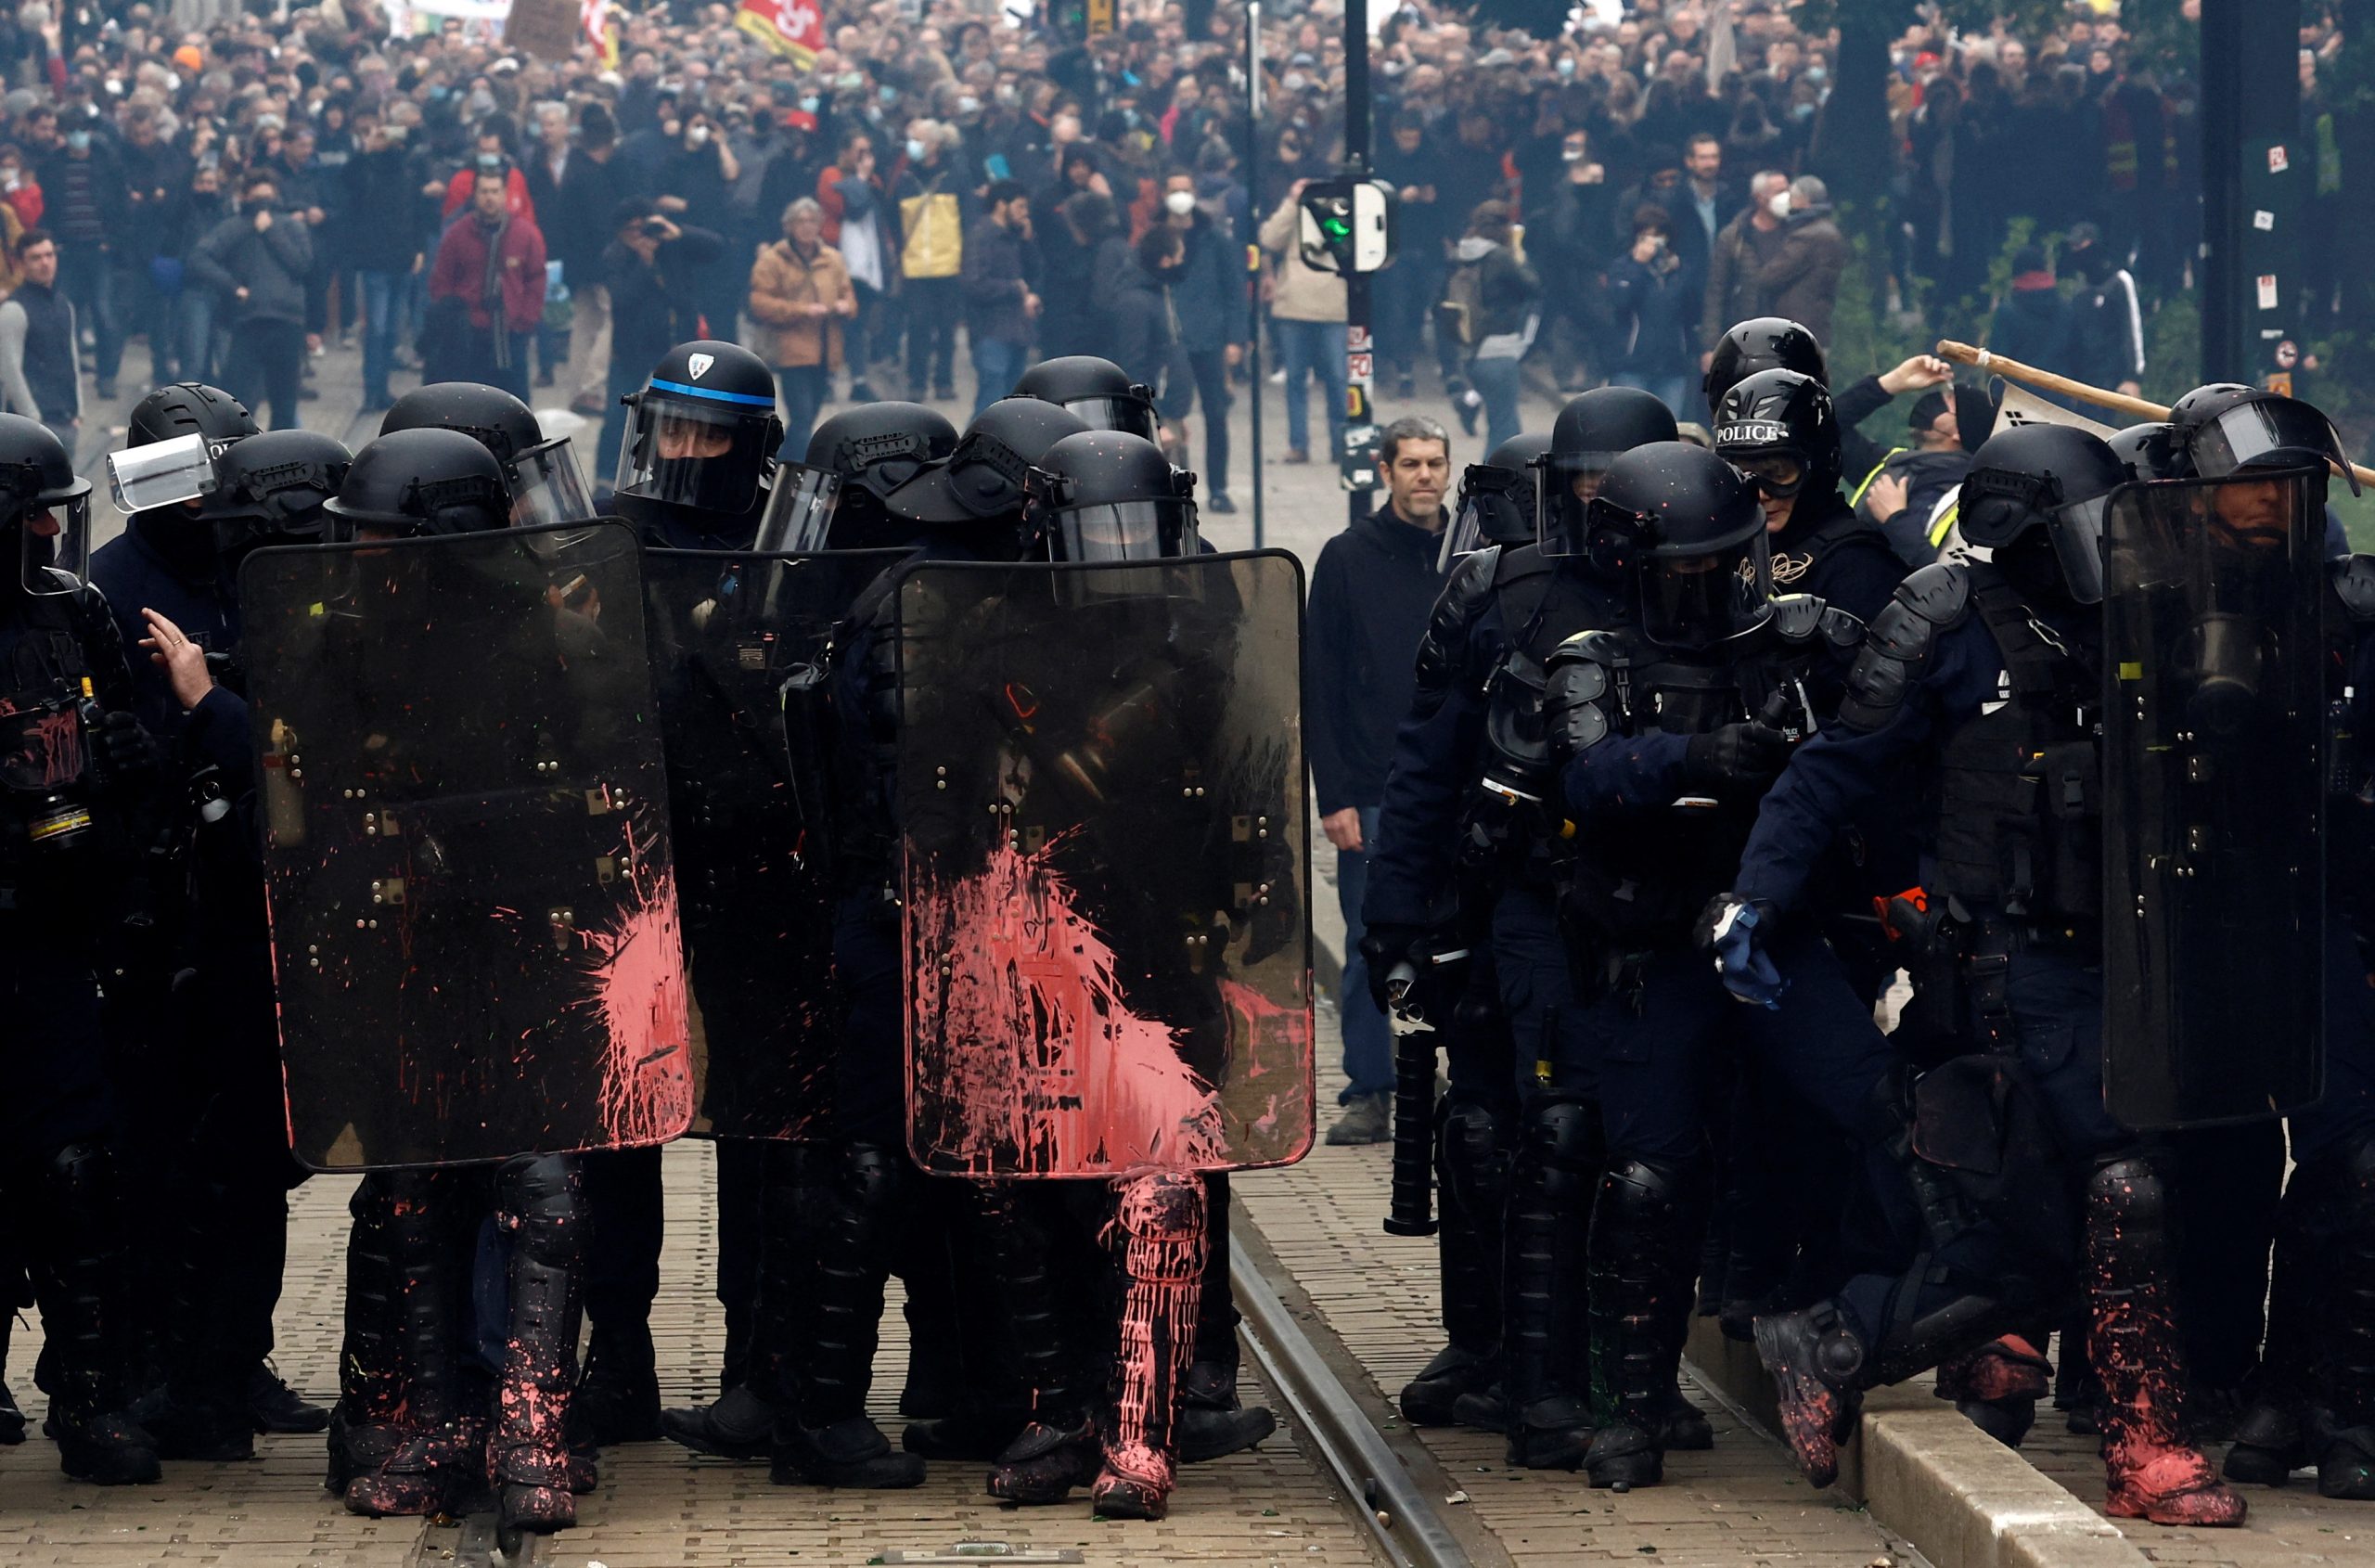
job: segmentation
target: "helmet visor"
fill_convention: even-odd
[[[1797,454],[1786,451],[1770,451],[1763,453],[1727,455],[1728,460],[1751,478],[1762,495],[1778,499],[1794,497],[1804,486],[1807,476],[1807,466]]]
[[[1536,472],[1531,469],[1515,471],[1483,465],[1470,465],[1464,473],[1457,508],[1439,546],[1438,571],[1447,571],[1455,560],[1489,544],[1521,544],[1534,541]]]
[[[764,553],[807,554],[827,550],[830,528],[843,493],[844,480],[840,473],[801,465],[780,465],[752,547]]]
[[[1540,461],[1535,499],[1536,538],[1543,555],[1553,557],[1584,557],[1595,554],[1590,521],[1591,505],[1607,469],[1622,453],[1611,451],[1573,454],[1554,454]]]
[[[1672,556],[1651,553],[1641,558],[1640,573],[1644,635],[1662,646],[1689,650],[1702,650],[1753,628],[1769,615],[1771,587],[1768,537],[1761,529],[1739,543],[1708,554]]]
[[[1153,499],[1069,508],[1051,513],[1046,524],[1049,553],[1054,560],[1074,562],[1148,560],[1193,555],[1198,549],[1197,512],[1192,502],[1182,499]]]
[[[2101,546],[2110,493],[2088,500],[2060,507],[2048,513],[2048,533],[2071,597],[2079,604],[2095,604],[2102,601],[2104,589]]]
[[[771,456],[769,435],[774,415],[659,394],[646,390],[629,408],[615,482],[616,491],[664,505],[730,515],[748,512],[758,498],[761,480]]]
[[[17,531],[20,542],[19,578],[25,593],[38,597],[61,596],[76,592],[87,582],[90,546],[90,494],[86,484],[69,496],[29,499],[18,517]]]
[[[2292,398],[2268,398],[2241,403],[2222,412],[2194,432],[2192,454],[2197,472],[2204,478],[2225,478],[2249,466],[2288,468],[2321,459],[2340,467],[2356,495],[2360,488],[2330,418],[2313,405]]]
[[[208,443],[201,435],[191,434],[112,453],[108,457],[111,495],[117,508],[127,515],[199,499],[215,491],[217,479]]]
[[[511,519],[515,527],[534,527],[584,521],[595,516],[595,508],[570,441],[564,438],[535,446],[519,456],[510,466],[512,497]]]
[[[1127,432],[1153,442],[1156,438],[1156,419],[1151,399],[1142,389],[1134,389],[1131,394],[1086,397],[1066,402],[1061,405],[1083,420],[1090,429]]]

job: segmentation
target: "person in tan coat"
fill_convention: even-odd
[[[759,249],[751,276],[748,309],[751,318],[771,329],[764,349],[776,370],[781,392],[785,436],[778,456],[789,463],[802,460],[818,411],[828,397],[832,372],[843,359],[842,322],[857,314],[856,297],[842,256],[822,239],[823,213],[818,201],[804,197],[789,203],[781,217],[786,238]]]

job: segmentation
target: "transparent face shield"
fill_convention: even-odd
[[[1134,388],[1130,394],[1083,398],[1065,402],[1062,406],[1082,419],[1090,429],[1129,432],[1150,441],[1156,440],[1156,419],[1150,392],[1142,388]]]
[[[1537,469],[1515,471],[1481,465],[1471,465],[1464,471],[1457,505],[1439,547],[1437,571],[1446,572],[1457,559],[1490,544],[1521,544],[1533,541]]]
[[[2224,478],[2248,466],[2289,467],[2323,458],[2340,467],[2355,495],[2360,488],[2330,420],[2313,405],[2291,398],[2274,398],[2238,404],[2194,431],[2191,451],[2197,472],[2206,478]]]
[[[2101,603],[2104,588],[2100,545],[2111,495],[2107,495],[2059,508],[2048,514],[2049,537],[2072,598],[2082,605]]]
[[[515,527],[533,527],[585,521],[595,515],[595,508],[570,441],[563,438],[531,448],[518,456],[510,466],[512,495],[511,517]]]
[[[1537,542],[1544,556],[1582,559],[1595,554],[1590,511],[1606,469],[1621,453],[1607,451],[1546,456],[1537,467],[1536,521]]]
[[[763,414],[646,392],[629,408],[615,483],[616,491],[664,505],[732,515],[748,512],[756,501],[767,463],[772,408]]]
[[[1770,614],[1770,559],[1766,534],[1760,529],[1739,544],[1708,554],[1687,556],[1649,555],[1640,563],[1643,635],[1664,647],[1701,651],[1756,627]]]
[[[1046,527],[1050,559],[1066,562],[1134,561],[1178,558],[1197,553],[1197,514],[1193,502],[1175,498],[1073,507],[1050,513]]]
[[[64,498],[26,502],[15,527],[19,540],[19,582],[25,593],[37,597],[61,596],[76,592],[87,582],[90,546],[89,489],[85,482],[76,493]]]
[[[844,480],[839,473],[795,464],[780,465],[752,548],[761,553],[808,554],[827,550],[830,529],[844,490]]]
[[[109,454],[107,460],[112,498],[117,508],[127,515],[200,499],[215,492],[217,484],[212,455],[203,436],[191,434]]]

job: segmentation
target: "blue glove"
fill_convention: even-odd
[[[1770,912],[1728,893],[1717,895],[1701,914],[1695,935],[1699,945],[1714,955],[1718,978],[1737,1000],[1774,1009],[1788,983],[1763,947],[1758,935]]]

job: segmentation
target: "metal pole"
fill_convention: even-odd
[[[1370,510],[1368,492],[1378,484],[1373,457],[1376,437],[1373,403],[1374,356],[1371,344],[1371,279],[1368,274],[1355,272],[1345,275],[1346,300],[1345,429],[1339,472],[1348,494],[1349,521],[1357,522]],[[1345,156],[1347,173],[1356,181],[1369,177],[1371,119],[1367,0],[1346,0],[1344,15],[1346,86]]]
[[[1248,328],[1246,353],[1250,397],[1252,489],[1252,542],[1256,550],[1265,545],[1264,375],[1262,361],[1261,252],[1257,230],[1266,215],[1260,207],[1258,160],[1262,84],[1259,55],[1261,15],[1260,0],[1249,0],[1247,10],[1246,54],[1248,97],[1244,163],[1249,221],[1257,233],[1246,245]]]

